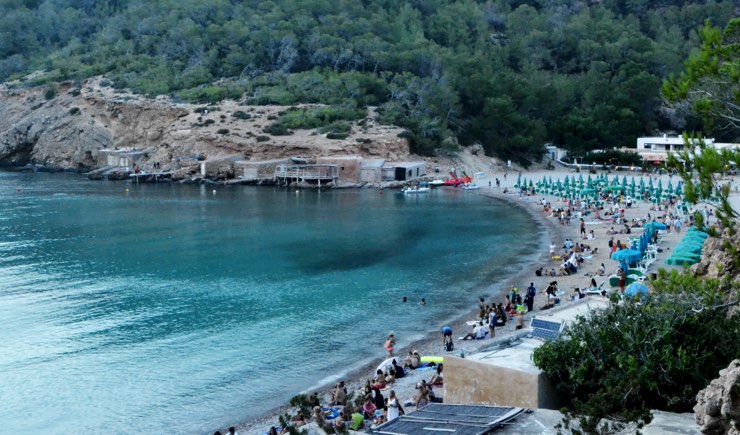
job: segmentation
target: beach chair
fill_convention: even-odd
[[[606,284],[606,280],[603,280],[597,287],[593,287],[583,290],[587,294],[598,294],[600,295],[604,290],[605,292],[604,285]],[[617,280],[617,284],[618,286],[618,282]]]

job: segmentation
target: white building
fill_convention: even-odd
[[[667,159],[668,153],[683,151],[685,147],[685,143],[682,136],[670,136],[664,135],[661,137],[645,137],[637,138],[637,153],[640,154],[643,160],[658,163],[663,162]],[[724,143],[718,143],[712,138],[704,138],[703,140],[706,146],[718,149],[729,148],[740,148],[740,144]],[[695,138],[689,140],[697,141]]]

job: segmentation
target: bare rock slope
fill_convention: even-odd
[[[350,155],[381,158],[391,161],[399,161],[411,158],[407,141],[398,137],[401,128],[376,124],[371,109],[365,122],[353,124],[351,134],[344,140],[329,139],[315,130],[299,130],[288,136],[272,136],[262,132],[287,106],[245,106],[233,101],[227,101],[214,106],[179,104],[164,98],[150,99],[115,90],[106,84],[105,79],[97,78],[80,83],[65,83],[54,87],[16,88],[8,84],[0,86],[0,165],[15,166],[33,163],[61,170],[89,170],[102,166],[97,154],[103,148],[137,148],[146,151],[145,165],[157,163],[163,168],[176,160],[197,156],[201,159],[215,159],[240,155],[247,160],[264,160],[287,157],[307,157]]]

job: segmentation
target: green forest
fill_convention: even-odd
[[[223,0],[0,0],[0,81],[20,79],[39,69],[47,73],[23,84],[28,86],[105,75],[113,86],[148,95],[169,95],[182,101],[212,103],[227,98],[250,104],[322,103],[332,106],[327,121],[360,119],[367,105],[378,106],[379,121],[404,127],[413,151],[423,154],[480,142],[488,154],[524,163],[539,159],[545,142],[564,147],[577,154],[597,149],[634,145],[636,137],[661,131],[703,131],[720,140],[738,140],[738,129],[708,131],[701,118],[666,104],[661,96],[662,81],[683,70],[686,59],[700,44],[698,33],[706,21],[722,29],[736,15],[735,1],[639,0]]]

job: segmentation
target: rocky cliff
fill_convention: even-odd
[[[180,104],[165,98],[149,99],[113,89],[104,79],[96,78],[80,83],[69,82],[51,87],[21,88],[8,84],[0,86],[0,166],[43,165],[51,169],[88,171],[106,165],[99,152],[103,149],[137,148],[146,151],[141,168],[156,167],[167,171],[175,161],[196,157],[200,160],[239,156],[254,161],[288,157],[307,157],[347,155],[381,158],[391,161],[409,160],[408,142],[398,136],[402,129],[377,124],[370,109],[367,119],[352,126],[352,132],[345,140],[330,139],[316,130],[300,130],[286,136],[272,136],[262,131],[287,107],[273,106],[245,106],[235,102],[224,102],[214,106]]]
[[[694,408],[697,423],[703,434],[717,434],[740,435],[740,360],[734,360],[728,367],[720,372],[720,377],[712,381],[708,387],[697,394],[697,403]]]

